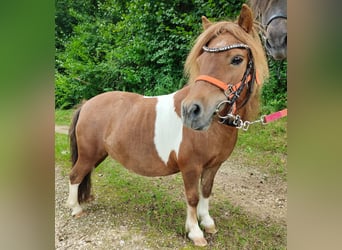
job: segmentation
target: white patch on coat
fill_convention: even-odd
[[[165,164],[168,162],[169,156],[172,151],[175,151],[177,158],[182,138],[183,124],[181,119],[175,111],[174,100],[174,93],[170,94],[161,96],[157,96],[156,113],[155,129],[154,140],[155,146],[158,154]]]

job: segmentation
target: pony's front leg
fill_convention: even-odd
[[[204,198],[202,194],[200,194],[200,198],[199,203],[197,209],[197,213],[198,217],[201,222],[201,226],[204,227],[206,233],[215,234],[217,231],[214,221],[210,215],[209,212],[209,198]]]
[[[204,237],[203,233],[198,224],[197,213],[197,208],[199,201],[199,194],[198,189],[199,179],[200,173],[197,173],[197,171],[190,171],[192,172],[184,173],[182,172],[185,189],[185,191],[187,202],[187,214],[185,226],[186,232],[188,232],[188,237],[193,241],[196,246],[206,246],[207,242]]]
[[[201,222],[201,226],[204,227],[205,231],[212,234],[216,233],[217,231],[214,221],[210,215],[209,212],[209,198],[211,194],[214,178],[219,167],[218,165],[217,167],[213,167],[205,169],[203,171],[201,178],[201,186],[199,203],[197,209],[197,215]]]
[[[193,241],[196,246],[206,246],[207,244],[207,242],[205,238],[204,237],[203,233],[198,224],[197,215],[196,210],[197,210],[195,206],[193,206],[188,203],[187,204],[187,215],[185,227],[187,232],[188,232],[188,237]]]

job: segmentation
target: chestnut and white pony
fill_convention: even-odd
[[[229,157],[236,143],[238,130],[235,126],[241,121],[235,118],[247,119],[251,113],[257,111],[257,94],[268,71],[266,59],[261,43],[253,26],[252,11],[244,4],[237,22],[225,22],[211,23],[202,16],[204,31],[198,38],[186,62],[186,70],[189,75],[189,84],[176,92],[168,95],[148,97],[133,93],[113,91],[97,95],[83,104],[75,113],[69,133],[73,166],[70,177],[68,205],[72,210],[72,215],[78,216],[82,214],[80,203],[90,199],[90,178],[92,170],[97,166],[109,155],[128,169],[143,176],[163,176],[181,172],[183,178],[187,203],[186,229],[189,237],[196,245],[203,246],[207,243],[198,221],[207,233],[216,233],[215,222],[209,214],[209,200],[215,175],[221,164]],[[254,84],[257,73],[258,84]],[[219,88],[228,87],[223,91]],[[202,78],[195,79],[202,74]]]

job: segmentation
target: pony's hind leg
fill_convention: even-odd
[[[77,110],[74,115],[72,121],[69,131],[71,158],[73,167],[69,176],[70,180],[69,185],[69,194],[67,204],[72,210],[72,214],[77,216],[82,214],[82,208],[79,204],[89,200],[91,196],[90,194],[91,188],[91,171],[106,158],[107,154],[102,144],[100,132],[99,134],[97,130],[92,129],[84,119],[80,121],[82,107]],[[77,135],[77,130],[78,130],[81,135],[79,138]]]
[[[79,203],[86,201],[90,196],[90,187],[91,189],[90,177],[93,166],[85,163],[83,164],[78,160],[72,169],[72,170],[69,176],[69,194],[67,202],[68,207],[72,209],[72,216],[81,216],[83,211]]]
[[[69,176],[69,194],[67,202],[68,207],[72,209],[72,215],[78,217],[83,214],[83,210],[79,203],[88,202],[92,198],[91,194],[91,173],[93,169],[105,159],[107,155],[101,157],[100,157],[99,156],[100,160],[96,160],[92,159],[91,162],[88,158],[86,161],[79,158],[73,168]]]
[[[212,191],[212,188],[215,175],[219,167],[211,167],[213,168],[204,169],[201,180],[201,186],[199,203],[197,209],[197,213],[198,217],[201,222],[201,226],[203,226],[206,232],[209,233],[213,234],[217,232],[217,230],[214,221],[210,215],[209,212],[209,198]]]
[[[69,182],[69,194],[67,202],[67,206],[72,209],[72,216],[79,216],[81,215],[83,210],[78,201],[78,189],[80,184],[71,184],[71,182]]]

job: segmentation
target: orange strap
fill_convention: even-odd
[[[228,84],[225,83],[215,78],[211,77],[207,75],[201,75],[197,77],[195,81],[199,81],[200,80],[205,81],[214,85],[220,88],[220,89],[227,90],[228,88]]]
[[[195,82],[200,80],[205,81],[212,84],[225,91],[229,88],[229,85],[226,83],[213,77],[206,75],[199,75],[195,80]],[[240,82],[234,85],[233,84],[232,90],[235,91],[241,86],[242,82],[241,80]],[[232,108],[234,114],[236,111],[236,104],[234,101]],[[251,80],[251,75],[248,75],[247,79],[247,82]],[[230,93],[230,95],[226,97],[228,97],[230,98],[233,93]],[[256,80],[258,84],[258,77],[256,77]],[[228,94],[226,93],[225,93],[226,95]]]
[[[226,90],[228,89],[228,84],[220,80],[210,76],[206,75],[199,75],[195,80],[195,82],[200,80],[208,82],[216,86],[225,91]],[[258,71],[256,71],[255,78],[257,84],[260,84],[260,80],[259,78]],[[241,82],[239,82],[239,83],[233,86],[233,90],[235,90],[240,86]],[[248,75],[247,80],[248,81],[252,80],[251,79],[251,75]]]
[[[221,81],[213,77],[211,77],[207,75],[201,75],[196,78],[195,82],[200,80],[205,81],[214,85],[225,91],[226,90],[227,90],[229,86],[228,84]],[[240,86],[242,82],[240,80],[240,82],[234,85],[233,86],[233,91],[236,91]],[[247,80],[248,81],[250,81],[251,77],[251,75],[248,75]]]

